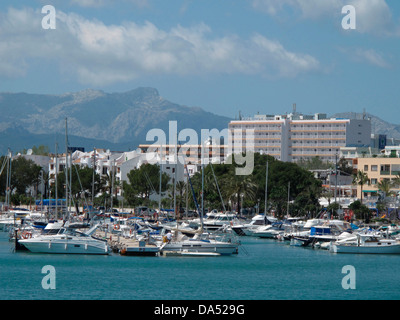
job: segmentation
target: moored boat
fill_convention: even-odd
[[[106,241],[92,237],[91,235],[97,227],[97,225],[85,233],[69,228],[60,228],[56,234],[44,234],[34,237],[26,239],[22,239],[17,241],[31,252],[38,253],[73,254],[102,254],[100,255],[108,254],[110,251],[109,247]]]
[[[352,238],[347,240],[333,242],[330,246],[330,252],[337,253],[343,253],[366,254],[400,254],[400,242],[394,239],[386,238],[381,238],[375,235],[363,234],[357,234],[356,239]]]

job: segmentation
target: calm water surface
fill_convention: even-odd
[[[400,262],[400,255],[357,255],[333,254],[323,250],[307,248],[292,247],[285,243],[267,239],[241,238],[242,243],[238,255],[215,257],[130,257],[114,254],[106,256],[54,255],[23,252],[13,252],[7,233],[0,233],[0,300],[26,299],[31,300],[47,299],[56,300],[101,300],[105,299],[154,300],[277,300],[332,300],[357,299],[368,300],[373,299],[396,300],[400,299],[400,273],[398,269]],[[41,272],[44,265],[54,266],[56,273],[56,290],[43,290],[41,283],[44,276]],[[356,290],[346,290],[342,288],[342,279],[347,275],[342,273],[342,267],[350,264],[356,269]]]

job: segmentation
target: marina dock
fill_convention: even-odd
[[[134,256],[158,256],[160,252],[160,248],[153,244],[150,244],[143,240],[138,240],[134,238],[127,238],[120,235],[107,233],[107,235],[102,231],[97,231],[95,236],[101,239],[106,239],[113,253],[120,253],[121,255]]]

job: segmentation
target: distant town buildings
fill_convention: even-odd
[[[381,134],[371,134],[371,122],[369,118],[357,119],[329,118],[324,114],[305,115],[296,112],[295,106],[291,114],[279,115],[262,115],[258,114],[251,118],[239,118],[228,123],[227,137],[216,137],[197,145],[178,145],[178,162],[176,159],[177,145],[141,144],[136,151],[113,151],[97,148],[87,152],[82,148],[70,148],[69,165],[92,168],[102,177],[111,176],[117,181],[128,181],[128,173],[145,163],[162,164],[162,172],[166,172],[170,177],[182,181],[200,171],[202,159],[207,159],[206,163],[224,163],[231,154],[241,152],[252,152],[270,155],[281,161],[293,162],[306,161],[318,157],[324,162],[334,163],[341,159],[345,159],[355,172],[359,170],[366,172],[370,181],[362,188],[353,184],[351,175],[330,169],[322,170],[312,170],[316,178],[320,179],[324,187],[332,199],[349,198],[362,198],[371,205],[380,194],[378,183],[384,180],[393,181],[400,173],[400,141]],[[65,154],[42,156],[29,154],[20,155],[42,166],[44,172],[48,172],[50,185],[54,183],[56,174],[62,172],[67,164]],[[116,183],[116,194],[122,195],[121,184]],[[396,187],[392,190],[399,194],[400,188]]]

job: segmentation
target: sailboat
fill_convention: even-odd
[[[233,255],[238,253],[238,244],[233,242],[220,240],[211,238],[209,233],[204,233],[204,225],[203,221],[204,209],[204,162],[202,158],[202,199],[201,212],[199,209],[186,165],[187,175],[200,219],[200,227],[196,230],[192,231],[194,237],[189,237],[181,232],[178,227],[170,229],[173,231],[173,237],[170,242],[164,237],[163,242],[160,248],[160,253],[167,255],[171,254],[199,256],[199,255],[206,256]],[[186,234],[189,230],[184,230]]]
[[[269,169],[268,168],[269,164],[268,159],[266,163],[265,194],[265,214],[258,214],[253,217],[249,223],[239,224],[232,226],[232,230],[237,234],[241,236],[254,236],[270,238],[276,236],[280,232],[275,232],[277,228],[271,228],[273,223],[278,222],[276,218],[272,216],[267,216],[267,208],[268,200],[267,196],[268,190],[268,173]]]

